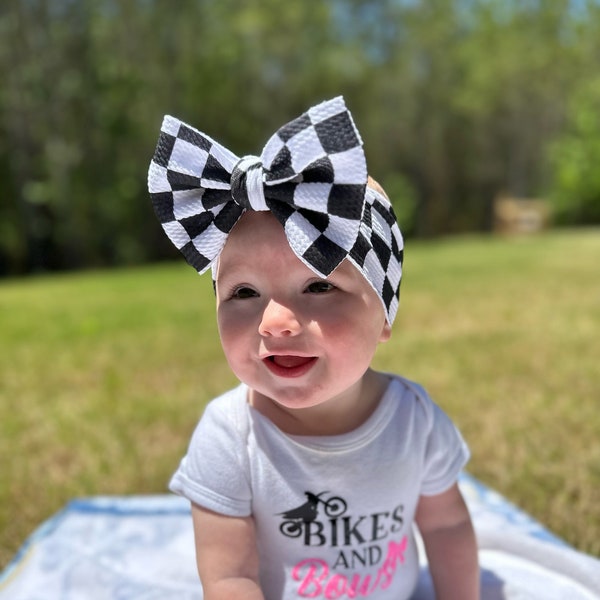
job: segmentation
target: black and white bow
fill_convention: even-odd
[[[160,136],[148,176],[148,185],[156,214],[169,238],[198,272],[203,273],[219,255],[232,228],[245,210],[270,210],[283,225],[290,247],[304,263],[321,275],[328,276],[354,247],[360,227],[367,179],[367,169],[360,136],[342,98],[338,97],[315,106],[277,131],[266,144],[260,157],[246,156],[241,159],[203,133],[170,116],[164,118]]]
[[[368,186],[367,168],[360,135],[341,96],[310,108],[307,112],[280,128],[267,142],[260,157],[246,156],[241,159],[203,133],[171,116],[164,117],[158,144],[148,172],[148,185],[155,212],[169,238],[199,274],[205,272],[218,257],[234,225],[246,210],[269,210],[281,222],[291,249],[308,267],[321,276],[328,276],[346,257],[355,265],[380,296],[389,322],[393,321],[398,305],[403,253],[403,240],[389,200]]]

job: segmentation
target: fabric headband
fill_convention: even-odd
[[[218,258],[234,225],[246,210],[268,210],[280,221],[292,250],[304,264],[319,276],[326,277],[346,258],[360,271],[381,298],[388,323],[392,323],[397,312],[403,255],[403,240],[391,205],[387,198],[367,185],[368,177],[362,139],[341,96],[310,108],[307,112],[280,128],[268,141],[259,157],[246,156],[241,159],[203,133],[171,116],[165,116],[157,146],[148,172],[148,186],[155,212],[166,234],[187,260],[200,273],[204,273]]]

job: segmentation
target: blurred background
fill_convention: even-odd
[[[369,170],[390,195],[409,245],[400,313],[392,340],[383,346],[376,365],[422,382],[459,425],[474,453],[468,469],[578,548],[600,556],[600,432],[598,350],[600,331],[600,69],[600,0],[2,0],[0,8],[0,568],[7,563],[34,528],[76,495],[164,493],[205,402],[235,383],[221,353],[215,323],[210,277],[198,279],[166,238],[153,213],[145,180],[164,113],[172,114],[212,136],[239,155],[258,152],[276,129],[317,102],[343,94],[365,142]]]
[[[499,214],[533,228],[545,223],[580,225],[600,222],[600,71],[600,2],[593,0],[342,0],[299,2],[261,0],[5,0],[0,8],[0,129],[0,275],[139,263],[175,254],[154,221],[144,179],[164,113],[173,114],[220,140],[237,154],[256,153],[275,129],[316,102],[343,93],[365,141],[370,172],[382,183],[393,200],[405,235],[422,237],[461,232],[493,230]],[[515,206],[504,201],[516,200],[534,201]]]

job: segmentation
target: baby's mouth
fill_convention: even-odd
[[[308,372],[317,360],[316,356],[279,355],[270,355],[264,359],[264,363],[273,374],[283,377],[298,377]]]
[[[268,360],[281,367],[286,368],[294,368],[308,363],[314,360],[314,357],[309,357],[289,355],[273,355],[268,357]]]

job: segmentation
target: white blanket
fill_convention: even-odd
[[[41,526],[31,537],[0,577],[0,600],[202,600],[202,591],[196,574],[192,526],[187,501],[172,495],[130,497],[98,497],[73,501],[62,511]],[[460,485],[467,500],[474,522],[480,549],[482,596],[483,600],[600,600],[600,561],[573,549],[502,497],[465,473],[461,478]],[[434,597],[424,557],[415,600],[430,600]]]

